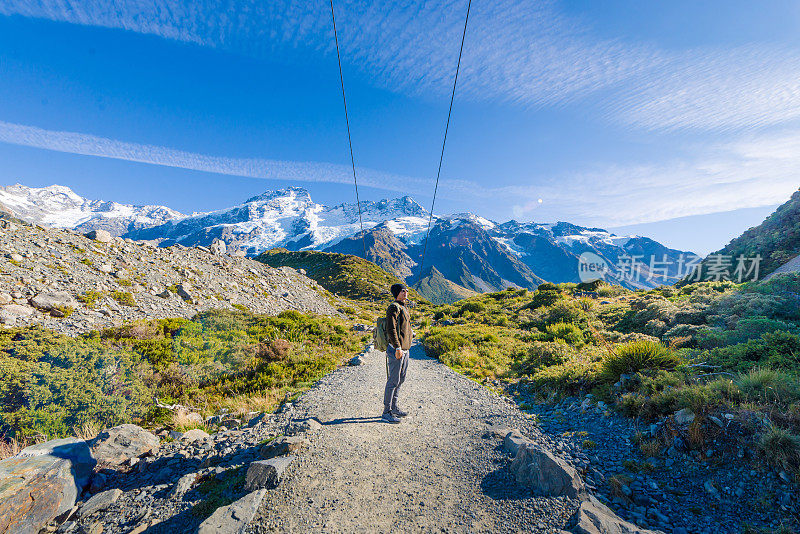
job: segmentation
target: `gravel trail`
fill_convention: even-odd
[[[400,406],[410,413],[399,425],[380,422],[383,390],[386,376],[384,352],[367,352],[364,365],[342,368],[330,374],[298,400],[293,409],[294,418],[316,417],[324,426],[311,437],[311,444],[287,471],[283,484],[268,493],[248,533],[317,531],[328,532],[549,532],[562,528],[579,504],[568,499],[535,497],[527,489],[517,486],[508,468],[510,460],[499,447],[499,439],[483,437],[489,424],[517,427],[535,441],[546,442],[530,420],[501,397],[458,374],[436,360],[426,357],[420,344],[412,346],[407,378],[401,390]]]

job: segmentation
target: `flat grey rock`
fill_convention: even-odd
[[[77,513],[79,518],[85,517],[99,511],[104,510],[117,501],[123,492],[118,488],[99,493],[93,496],[85,503],[81,506]]]
[[[138,426],[131,424],[125,424],[103,430],[91,443],[92,454],[99,464],[110,466],[120,465],[133,458],[142,456],[158,448],[160,441],[158,437]]]
[[[278,485],[285,470],[291,463],[296,456],[290,455],[252,462],[248,468],[246,475],[245,490],[252,491],[256,489],[274,487]]]
[[[243,532],[255,515],[267,491],[265,488],[252,492],[229,505],[218,508],[214,513],[199,526],[198,530],[198,534],[239,534]]]

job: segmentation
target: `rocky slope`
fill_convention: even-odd
[[[56,331],[70,334],[116,325],[128,320],[169,317],[190,317],[203,310],[244,306],[257,313],[275,314],[288,309],[325,314],[336,314],[336,298],[310,279],[290,267],[272,268],[252,259],[223,253],[218,243],[211,248],[159,247],[111,236],[101,231],[93,239],[67,230],[51,229],[3,218],[0,222],[0,246],[5,254],[0,260],[0,321],[6,325],[40,324]]]
[[[169,220],[183,218],[185,215],[164,206],[137,206],[84,198],[65,186],[54,185],[42,188],[32,188],[19,184],[0,187],[0,202],[17,217],[32,223],[50,227],[68,228],[81,233],[102,229],[116,236],[141,228],[160,225]]]

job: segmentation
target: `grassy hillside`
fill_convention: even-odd
[[[40,433],[52,438],[78,434],[85,425],[100,428],[133,421],[148,426],[167,422],[171,412],[154,406],[154,397],[167,404],[178,403],[195,408],[207,416],[224,407],[234,412],[273,410],[285,396],[302,390],[360,350],[367,339],[367,334],[354,332],[345,320],[286,311],[277,316],[260,316],[246,312],[217,310],[199,314],[192,319],[165,319],[134,323],[73,338],[39,328],[15,328],[0,330],[0,435],[21,440]]]
[[[399,278],[385,271],[373,263],[353,255],[314,251],[303,251],[295,252],[280,248],[276,248],[265,252],[255,259],[273,267],[288,266],[297,269],[304,269],[307,276],[313,279],[326,289],[336,294],[351,299],[378,302],[391,300],[389,289],[393,283],[403,283]],[[416,301],[424,301],[420,294],[410,288],[409,298]]]
[[[756,446],[775,462],[800,473],[800,274],[787,274],[765,281],[739,285],[728,282],[690,284],[678,289],[669,287],[633,292],[614,286],[599,286],[596,299],[580,295],[574,284],[542,284],[537,291],[511,290],[485,294],[434,308],[433,325],[424,333],[425,350],[454,369],[480,381],[542,399],[590,392],[626,414],[649,420],[668,416],[685,407],[697,416],[692,428],[698,445],[714,434],[710,418],[733,417],[753,433]]]
[[[748,257],[761,256],[760,272],[762,276],[770,273],[800,253],[800,191],[796,191],[792,197],[759,225],[746,231],[721,250],[719,254],[731,255],[735,258],[741,255]]]
[[[430,267],[427,275],[416,281],[411,287],[433,304],[445,304],[476,295],[478,293],[448,280],[434,267]]]

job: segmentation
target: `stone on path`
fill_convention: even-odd
[[[120,489],[113,489],[99,493],[93,496],[85,503],[81,506],[76,515],[80,518],[88,516],[96,512],[104,510],[116,502],[123,493]]]
[[[160,442],[158,437],[138,426],[131,424],[124,424],[116,427],[103,430],[91,443],[92,454],[100,465],[109,466],[115,466],[120,465],[132,458],[138,458],[158,448]]]
[[[688,424],[692,422],[695,418],[694,414],[690,409],[684,408],[675,413],[674,416],[676,423],[683,425],[684,424]]]
[[[245,489],[251,491],[257,489],[274,487],[278,485],[285,470],[291,463],[296,456],[290,455],[273,458],[268,460],[253,461],[249,466],[246,474]]]
[[[184,282],[176,286],[176,294],[181,297],[184,301],[191,302],[194,300],[194,296],[192,295],[193,287],[188,281],[184,281]]]
[[[309,444],[308,440],[299,436],[282,436],[264,445],[260,450],[260,456],[265,459],[270,459],[279,456],[284,456],[297,451],[303,448]]]
[[[584,486],[577,471],[562,460],[554,456],[547,451],[532,443],[525,443],[519,447],[517,454],[511,465],[511,469],[515,476],[518,483],[532,489],[535,494],[545,496],[558,496],[562,495],[573,498],[584,490]]]
[[[590,496],[589,498],[581,503],[580,507],[571,520],[574,525],[570,531],[575,534],[656,534],[660,532],[641,528],[631,523],[624,520],[618,516],[609,508],[604,505],[594,497]]]
[[[28,317],[34,313],[34,309],[28,306],[13,304],[9,304],[1,307],[0,310],[0,323],[10,326],[15,326],[18,317]]]
[[[322,428],[322,424],[314,418],[308,418],[291,422],[286,431],[286,436],[291,436],[305,432],[312,432]]]
[[[503,449],[508,453],[516,456],[520,447],[531,442],[517,430],[513,430],[506,433],[503,439]]]
[[[238,534],[243,532],[255,515],[267,491],[266,489],[261,489],[248,494],[229,505],[218,508],[214,513],[199,526],[198,530],[198,534]]]
[[[223,255],[227,253],[227,246],[225,241],[215,238],[209,248],[211,253],[218,255]]]
[[[46,523],[72,509],[78,497],[88,482],[95,463],[86,442],[75,437],[50,441],[25,448],[17,455],[0,461],[0,533],[11,532],[21,534],[36,534]]]

